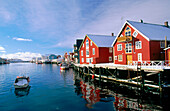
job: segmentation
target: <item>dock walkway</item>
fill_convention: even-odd
[[[137,71],[137,68],[141,67],[140,68],[140,69],[146,71],[144,72],[148,72],[163,71],[165,69],[169,69],[170,71],[170,67],[168,66],[152,65],[154,66],[144,66],[130,65],[122,65],[111,63],[103,63],[99,64],[75,64],[75,66],[80,67],[92,67],[101,68],[99,67],[112,69],[125,70],[132,70]]]

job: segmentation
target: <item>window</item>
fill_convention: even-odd
[[[117,46],[117,50],[120,51],[122,50],[122,44],[118,44]]]
[[[136,41],[135,43],[136,49],[141,49],[142,47],[142,45],[141,41]]]
[[[84,58],[82,58],[82,62],[84,62]]]
[[[109,57],[109,61],[112,61],[112,57],[110,55]]]
[[[117,60],[117,56],[114,56],[114,59]]]
[[[125,31],[125,36],[131,36],[131,30],[128,26]]]
[[[109,53],[112,53],[112,48],[109,48]]]
[[[142,53],[138,53],[138,61],[142,61]]]
[[[93,56],[91,59],[91,62],[93,62]]]
[[[133,33],[133,37],[135,37],[136,38],[138,34],[135,30]]]
[[[81,56],[83,56],[83,50],[81,50]]]
[[[123,59],[122,60],[122,55],[118,55],[118,61],[122,61]]]
[[[123,37],[122,33],[120,36],[121,37]]]
[[[89,50],[86,50],[86,57],[89,57]]]
[[[89,47],[89,42],[87,38],[86,43],[86,49],[90,48]]]
[[[91,47],[92,45],[92,40],[91,42]]]
[[[132,44],[131,43],[127,43],[126,46],[126,53],[132,53]]]
[[[86,58],[86,62],[89,63],[89,58]]]
[[[93,55],[95,55],[95,48],[93,48]]]
[[[160,48],[165,48],[165,42],[164,41],[160,41]]]

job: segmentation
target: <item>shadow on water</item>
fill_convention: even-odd
[[[96,79],[91,79],[91,76],[83,75],[80,74],[75,72],[75,76],[74,78],[75,84],[74,82],[75,88],[75,93],[79,96],[80,96],[86,100],[86,107],[90,109],[93,108],[94,108],[95,104],[99,102],[112,102],[113,104],[113,109],[117,111],[126,110],[143,110],[147,111],[154,110],[165,110],[165,111],[169,109],[169,101],[168,103],[169,97],[168,98],[169,93],[170,92],[166,91],[167,94],[166,95],[165,93],[163,98],[160,98],[160,95],[156,94],[144,93],[139,90],[138,89],[138,88],[128,86],[124,86],[120,84],[115,83],[111,81],[105,80],[100,81]]]
[[[28,95],[30,90],[31,86],[26,87],[28,88],[20,89],[15,89],[14,94],[15,92],[16,97],[23,97]]]

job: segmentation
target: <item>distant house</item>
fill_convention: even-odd
[[[73,62],[74,60],[74,53],[70,52],[69,51],[69,56],[70,62]]]
[[[79,53],[78,50],[83,40],[84,39],[77,39],[76,42],[76,44],[74,44],[74,62],[76,63],[80,63],[79,57]]]
[[[91,64],[104,63],[108,63],[113,62],[113,51],[112,44],[115,38],[115,36],[98,35],[93,35],[87,34],[89,35],[86,35],[79,49],[80,60],[80,64]]]
[[[141,22],[127,21],[124,24],[118,35],[113,43],[114,51],[114,63],[117,64],[132,64],[132,61],[135,61],[140,62],[145,61],[164,60],[165,58],[165,54],[163,49],[165,48],[165,36],[170,37],[170,29],[168,25],[168,22],[165,22],[165,25],[160,25],[147,23],[143,23],[142,19]],[[168,43],[166,44],[169,44],[169,40]]]

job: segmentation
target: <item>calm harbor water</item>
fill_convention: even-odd
[[[69,110],[76,111],[90,111],[88,110],[96,111],[100,111],[133,110],[163,110],[162,106],[158,97],[156,96],[149,96],[144,99],[140,96],[136,94],[135,90],[131,90],[124,88],[118,88],[115,84],[109,83],[103,83],[102,85],[97,81],[92,81],[87,77],[81,76],[75,72],[71,69],[67,71],[61,72],[59,66],[52,64],[40,65],[29,63],[12,63],[8,65],[0,65],[0,111],[71,111]],[[15,90],[13,84],[17,76],[23,74],[29,76],[31,80],[30,85],[27,89],[21,90]]]

